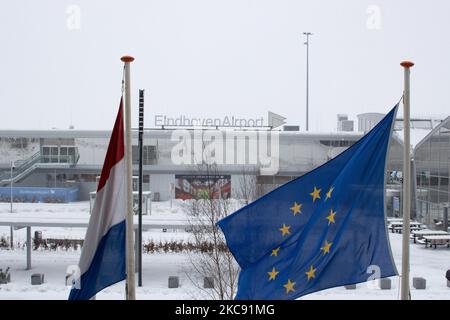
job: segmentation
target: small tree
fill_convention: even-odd
[[[238,184],[235,192],[236,198],[242,201],[247,205],[256,199],[260,196],[260,191],[257,184],[257,177],[258,169],[255,167],[251,168],[247,168],[243,165],[240,176],[238,178]]]
[[[239,267],[231,253],[227,248],[224,236],[217,226],[217,222],[231,213],[232,207],[230,199],[224,198],[217,186],[213,180],[217,173],[217,165],[204,163],[199,166],[199,170],[207,177],[206,182],[202,192],[196,193],[191,201],[187,201],[186,208],[187,209],[194,242],[197,248],[203,248],[197,252],[188,254],[190,264],[196,275],[202,278],[208,277],[213,280],[213,288],[209,289],[202,288],[203,283],[199,283],[191,274],[187,273],[188,277],[195,286],[203,291],[210,299],[217,300],[226,300],[233,299],[236,292]]]

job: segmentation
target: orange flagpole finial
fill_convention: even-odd
[[[401,66],[405,68],[410,68],[414,66],[414,63],[410,61],[404,61],[400,63]]]
[[[130,56],[122,56],[121,59],[121,61],[126,62],[124,63],[128,62],[132,62],[136,59],[134,57]]]

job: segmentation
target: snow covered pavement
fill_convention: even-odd
[[[0,250],[0,268],[11,267],[11,283],[4,285],[0,285],[0,299],[67,299],[70,287],[65,286],[65,275],[68,266],[77,264],[79,259],[80,251],[59,249],[55,251],[49,251],[37,250],[32,252],[33,260],[33,267],[30,271],[25,270],[26,262],[26,250],[22,247],[25,241],[25,229],[14,231],[15,242],[21,247],[14,250]],[[188,255],[184,253],[157,253],[153,254],[143,254],[143,288],[137,288],[137,299],[198,299],[207,298],[200,288],[203,280],[192,274],[188,261]],[[450,288],[446,285],[445,273],[450,267],[450,248],[440,247],[436,249],[427,248],[419,244],[411,244],[411,294],[413,299],[429,299],[433,300],[450,299]],[[326,290],[300,298],[303,299],[399,299],[399,277],[392,277],[392,290],[382,290],[374,283],[366,283],[358,284],[356,290],[347,290],[342,287]],[[76,216],[89,214],[89,204],[85,202],[66,205],[34,204],[15,204],[16,213],[24,214],[40,212],[44,215],[60,215]],[[83,238],[86,229],[80,228],[39,228],[44,237],[70,239]],[[159,230],[152,230],[143,233],[143,241],[188,240],[190,235],[185,232],[163,232]],[[163,217],[183,217],[181,203],[174,203],[171,209],[168,202],[152,203],[152,214]],[[121,282],[104,290],[97,295],[97,299],[124,299],[124,283]],[[389,233],[397,269],[401,269],[401,235]],[[417,290],[412,287],[412,277],[424,277],[427,281],[425,290]],[[30,281],[32,273],[45,273],[45,284],[32,286]],[[173,289],[168,288],[168,276],[180,276],[180,287]],[[9,227],[0,227],[0,237],[9,237]],[[8,212],[9,204],[1,203],[0,208],[0,213]]]

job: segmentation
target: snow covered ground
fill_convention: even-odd
[[[0,250],[0,268],[11,267],[12,282],[6,285],[0,285],[0,299],[67,299],[71,287],[64,286],[67,267],[78,263],[80,251],[60,249],[56,251],[32,251],[32,270],[26,271],[26,251],[23,247],[25,240],[25,229],[14,231],[14,241],[18,247],[14,250]],[[137,288],[137,299],[206,299],[205,293],[197,287],[202,285],[202,280],[191,273],[187,254],[167,253],[143,254],[143,288]],[[450,267],[450,249],[445,247],[430,249],[418,244],[411,244],[411,278],[417,276],[426,277],[428,289],[422,290],[411,289],[412,299],[450,299],[450,289],[446,285],[445,273]],[[392,277],[392,290],[380,290],[375,283],[358,284],[356,290],[347,290],[343,287],[326,290],[300,298],[303,299],[399,299],[399,277]],[[89,202],[78,202],[69,204],[14,204],[14,212],[23,215],[40,213],[44,216],[54,216],[69,217],[89,215]],[[172,209],[169,202],[152,202],[152,215],[164,218],[182,218],[184,215],[182,202],[174,201]],[[33,228],[42,231],[44,238],[82,239],[86,229],[79,228]],[[188,240],[190,235],[186,232],[169,230],[165,233],[160,230],[152,230],[143,233],[143,241]],[[124,299],[124,283],[121,282],[104,290],[97,295],[97,299]],[[399,270],[401,261],[401,235],[389,233],[395,261]],[[32,273],[45,273],[45,284],[38,286],[31,286],[30,281]],[[180,276],[180,287],[172,290],[167,287],[169,276]],[[10,231],[9,227],[0,227],[0,237],[9,238]],[[9,204],[0,203],[0,213],[9,213]],[[188,275],[193,278],[194,283],[189,279]]]

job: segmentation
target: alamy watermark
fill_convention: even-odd
[[[377,289],[378,287],[378,282],[381,277],[381,270],[379,266],[377,265],[370,265],[367,269],[366,273],[370,274],[370,275],[367,280],[367,288],[370,289]]]
[[[253,165],[259,167],[262,175],[273,175],[279,172],[279,132],[263,130],[258,131],[206,130],[191,130],[177,129],[172,132],[171,141],[177,142],[171,151],[171,159],[173,164],[178,165],[198,165],[202,164],[231,165]]]
[[[81,28],[81,10],[80,6],[76,5],[71,5],[67,7],[65,12],[67,16],[66,19],[66,25],[67,29],[71,31],[76,30],[80,30]]]
[[[78,265],[69,265],[66,269],[66,286],[69,286],[75,289],[81,289],[81,280],[80,282],[81,273],[80,269]]]
[[[375,5],[371,5],[367,8],[366,13],[367,14],[366,27],[370,30],[381,30],[382,24],[382,16],[381,9],[379,6]]]

